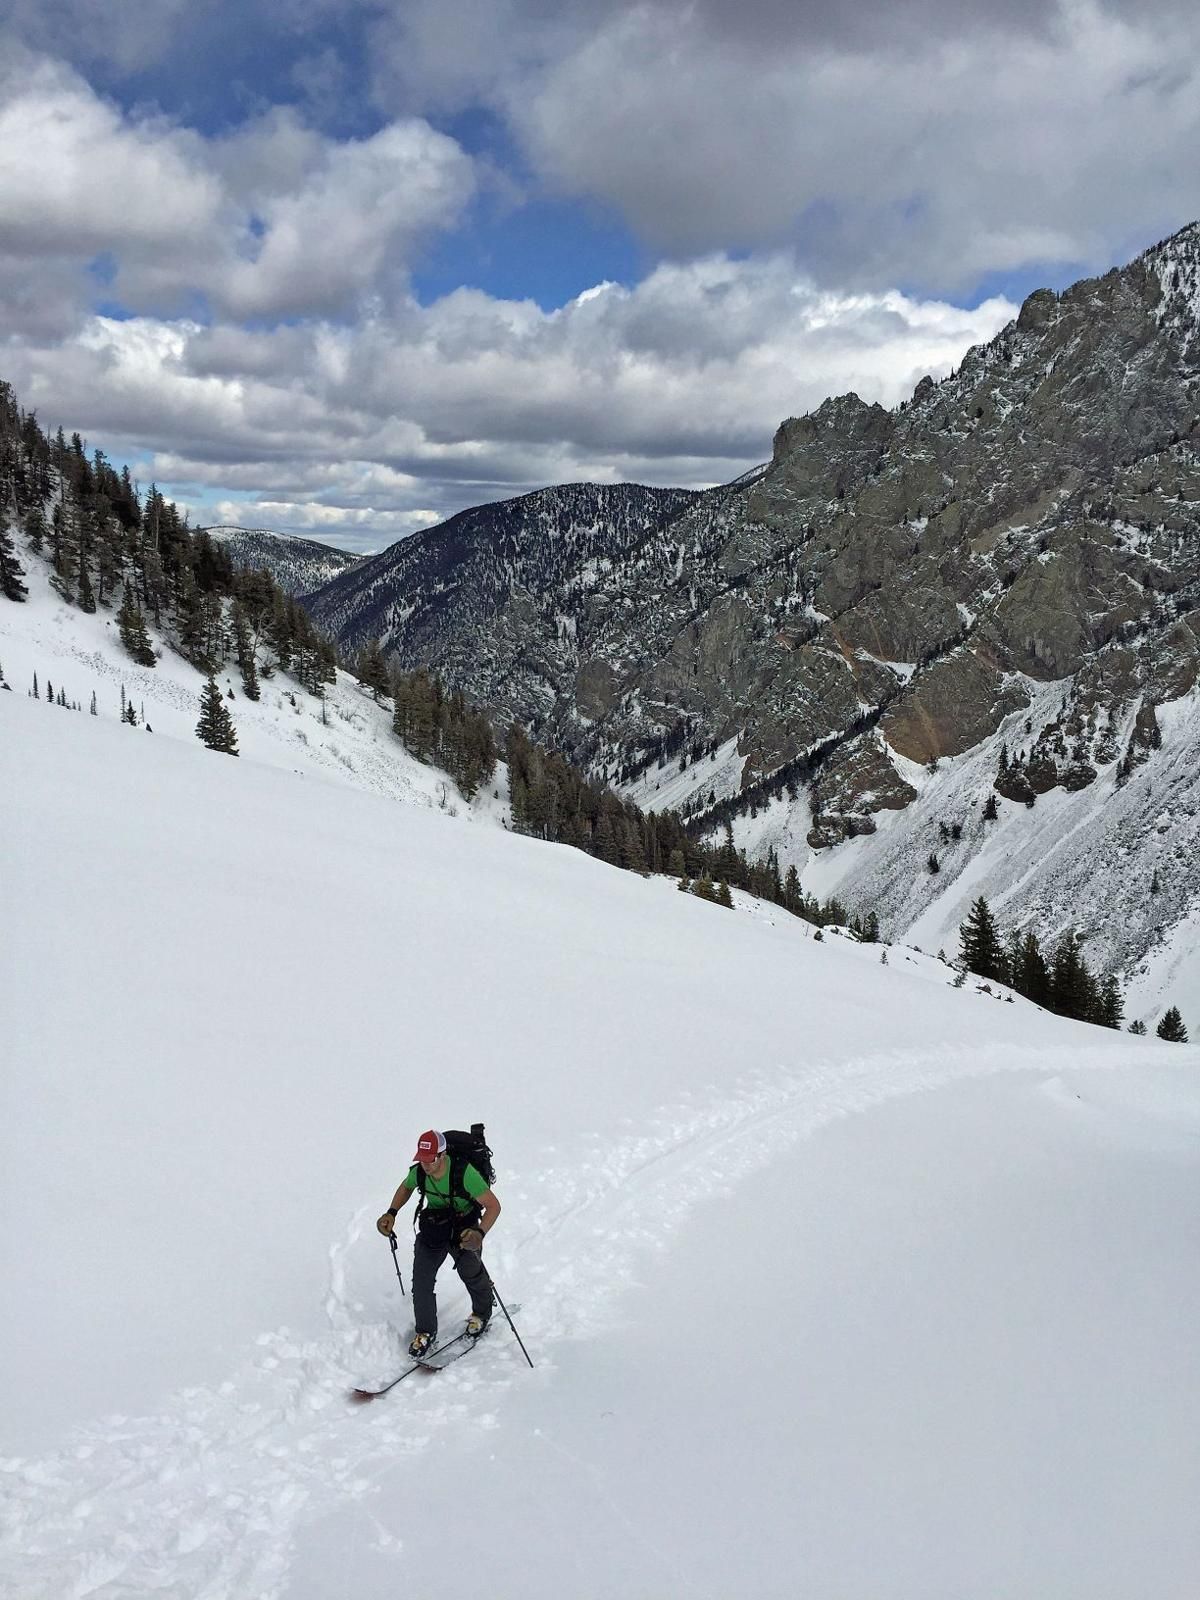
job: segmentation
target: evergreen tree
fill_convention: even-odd
[[[249,700],[256,702],[260,699],[260,687],[253,648],[244,658],[241,667],[241,672],[244,692]],[[324,698],[322,694],[323,718],[324,722]]]
[[[150,667],[156,666],[157,660],[147,629],[144,617],[137,603],[134,590],[128,583],[117,616],[117,621],[122,645],[130,656],[138,663]]]
[[[201,697],[201,715],[196,728],[197,735],[207,748],[236,756],[238,752],[236,736],[233,720],[226,706],[214,676],[210,675]]]
[[[1132,1035],[1143,1036],[1147,1034],[1146,1024],[1140,1019],[1135,1019],[1129,1026],[1127,1031]]]
[[[44,511],[40,504],[35,504],[29,509],[25,519],[25,533],[31,548],[34,552],[40,554],[43,549],[47,535],[47,529]]]
[[[248,699],[257,702],[261,696],[255,657],[255,647],[248,614],[240,598],[235,597],[231,609],[231,621],[233,629],[236,655],[245,693]]]
[[[1080,951],[1075,933],[1069,930],[1061,940],[1055,953],[1050,976],[1051,1003],[1055,1011],[1062,1015],[1086,1022],[1095,1020],[1098,1008],[1098,998],[1095,982]]]
[[[1047,1008],[1051,1007],[1050,977],[1048,968],[1036,935],[1032,930],[1022,938],[1014,941],[1014,952],[1010,956],[1010,982],[1018,992],[1035,1004]]]
[[[91,614],[96,611],[96,601],[90,577],[87,557],[85,548],[81,546],[80,553],[76,597],[76,603],[83,612]]]
[[[24,602],[29,592],[21,580],[26,575],[18,559],[15,546],[6,526],[0,523],[0,591],[9,601]]]
[[[1004,955],[996,925],[986,899],[980,896],[973,904],[967,918],[960,928],[960,960],[966,968],[986,980],[1001,981],[1006,977]]]
[[[1156,1029],[1157,1036],[1165,1041],[1186,1043],[1188,1039],[1188,1034],[1182,1018],[1178,1008],[1172,1006],[1163,1015]]]
[[[984,821],[995,821],[998,817],[998,811],[996,799],[994,792],[989,792],[987,799],[985,803],[982,815]]]
[[[389,692],[390,682],[389,673],[380,640],[375,638],[369,641],[360,654],[356,670],[356,674],[362,684],[371,691],[376,702]]]
[[[793,863],[788,869],[783,886],[783,904],[786,910],[795,915],[802,914],[804,899],[797,871]]]
[[[1119,985],[1115,975],[1110,973],[1101,985],[1097,1018],[1100,1024],[1109,1028],[1119,1030],[1124,1017],[1123,1002]]]
[[[729,909],[733,909],[733,903],[730,889],[728,883],[721,881],[718,886],[716,894],[717,903]]]
[[[647,870],[640,829],[632,819],[626,818],[621,826],[619,837],[620,864],[622,868],[644,874]]]
[[[619,864],[619,851],[612,821],[606,810],[601,815],[594,834],[595,854],[601,860],[615,866]]]

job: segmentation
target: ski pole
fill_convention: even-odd
[[[534,1365],[519,1334],[494,1282],[489,1276],[489,1280],[492,1291],[520,1347],[525,1358],[531,1369]]]
[[[394,1233],[389,1235],[389,1239],[396,1273],[401,1288],[402,1296],[406,1296],[406,1292],[404,1286],[398,1263],[398,1248]]]

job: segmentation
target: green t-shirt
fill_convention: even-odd
[[[439,1179],[427,1174],[425,1178],[425,1205],[434,1210],[445,1210],[453,1200],[455,1210],[465,1213],[471,1209],[472,1199],[480,1199],[488,1190],[488,1184],[472,1163],[467,1163],[463,1173],[463,1186],[471,1199],[464,1199],[461,1195],[450,1196],[451,1166],[448,1160],[443,1176]],[[411,1166],[405,1182],[411,1192],[419,1193],[421,1188],[418,1180],[419,1168],[415,1163]]]

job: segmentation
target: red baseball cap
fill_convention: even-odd
[[[446,1149],[446,1141],[444,1136],[441,1132],[434,1130],[428,1130],[419,1137],[414,1162],[431,1159],[441,1155]]]

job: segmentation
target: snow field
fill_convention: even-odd
[[[17,996],[2,1110],[5,1319],[0,1590],[19,1599],[391,1595],[478,1538],[493,1594],[918,1596],[1014,1592],[1041,1570],[1062,1579],[1042,1592],[1099,1596],[1100,1555],[1152,1556],[1139,1521],[1155,1496],[1158,1570],[1139,1567],[1156,1596],[1185,1595],[1200,1575],[1189,1513],[1199,1487],[1200,1385],[1182,1328],[1198,1305],[1199,1051],[1107,1034],[952,988],[938,962],[841,941],[788,918],[737,916],[559,848],[458,824],[438,814],[37,704],[0,694],[0,753],[21,787],[6,815],[4,993]],[[349,1385],[394,1375],[408,1326],[386,1246],[373,1229],[423,1126],[488,1122],[504,1211],[487,1258],[538,1366],[529,1373],[504,1326],[443,1378],[415,1379],[363,1411],[346,1405]],[[1109,1408],[1112,1368],[1091,1360],[1098,1318],[1127,1352],[1150,1427]],[[983,1356],[931,1336],[964,1320],[972,1285],[1000,1272],[1010,1292],[974,1307]],[[465,1313],[465,1295],[447,1275],[440,1296],[444,1329]],[[1000,1423],[1005,1441],[979,1472],[977,1429]],[[1132,1282],[1143,1325],[1121,1344],[1121,1304]],[[1055,1387],[1071,1401],[1067,1433],[1050,1416]],[[888,1394],[903,1425],[888,1444]]]
[[[454,810],[457,815],[502,818],[505,806],[492,798],[491,787],[504,791],[503,768],[496,782],[469,806],[445,775],[414,760],[392,732],[390,707],[380,706],[345,672],[326,691],[325,722],[320,703],[284,673],[262,681],[259,703],[245,698],[235,661],[216,675],[223,691],[233,688],[235,698],[226,702],[236,727],[240,757],[410,803]],[[140,667],[121,648],[114,610],[102,608],[90,616],[65,603],[50,585],[47,564],[22,548],[29,598],[24,604],[0,604],[0,665],[14,695],[25,697],[36,673],[42,697],[49,683],[82,706],[82,714],[42,704],[46,715],[88,716],[93,690],[97,697],[98,720],[120,721],[122,688],[156,738],[169,737],[193,744],[205,680],[195,668],[156,639],[161,658],[155,668]],[[121,729],[131,737],[145,738],[146,729]]]

